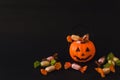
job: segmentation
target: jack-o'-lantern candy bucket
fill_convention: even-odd
[[[95,55],[96,50],[95,46],[93,42],[89,40],[89,34],[84,35],[83,37],[81,37],[77,35],[70,35],[72,36],[68,35],[67,37],[67,41],[70,42],[71,42],[69,49],[69,53],[72,59],[77,62],[86,62],[91,60]]]

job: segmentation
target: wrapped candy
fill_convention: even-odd
[[[105,61],[105,56],[101,57],[98,61],[98,63],[103,64]]]
[[[98,59],[99,60],[94,62],[99,66],[101,66],[101,63],[102,65],[105,61],[105,56],[102,57]]]
[[[102,66],[105,68],[111,67],[109,66],[112,64],[107,63]]]
[[[105,73],[103,72],[102,68],[98,68],[100,67],[94,69],[102,76],[100,77],[104,78],[105,77]]]
[[[58,53],[54,53],[53,55],[46,58],[43,58],[42,61],[47,61],[56,60],[58,55]]]
[[[52,56],[50,56],[46,58],[49,62],[50,61],[54,59],[54,57]]]
[[[116,62],[120,59],[116,57],[113,57],[113,61]]]
[[[76,70],[80,70],[81,66],[75,63],[74,62],[71,66],[71,68],[75,69]]]
[[[64,67],[65,69],[69,69],[71,67],[71,63],[69,62],[65,62]]]
[[[77,41],[81,39],[78,35],[71,35],[71,39],[75,41]]]
[[[42,67],[49,66],[50,64],[50,62],[48,61],[44,61],[40,62],[40,63]]]
[[[112,60],[108,60],[109,65],[110,64],[115,65],[115,62]]]
[[[67,36],[67,41],[70,42],[72,42],[72,39],[70,35]]]
[[[86,66],[84,66],[80,69],[81,73],[84,73],[87,69],[88,66],[84,65]]]
[[[35,61],[34,64],[34,68],[36,68],[40,66],[40,62],[39,61]]]
[[[115,72],[115,68],[114,65],[111,65],[110,67],[110,71],[114,73]]]
[[[48,72],[51,72],[55,70],[55,66],[49,66],[44,69]]]
[[[88,66],[84,65],[86,66],[83,66],[83,67],[78,64],[74,63],[71,64],[70,62],[65,62],[64,67],[64,69],[67,69],[72,68],[72,69],[80,71],[82,73],[84,73],[87,69]]]
[[[56,61],[54,58],[53,60],[51,60],[50,64],[53,65],[57,62]]]
[[[54,65],[56,70],[60,70],[62,68],[62,64],[60,62],[56,62],[58,63],[54,63],[56,64]]]
[[[114,55],[111,51],[107,56],[107,60],[112,60],[114,56]]]
[[[44,69],[40,69],[41,74],[43,75],[47,75],[47,71]]]
[[[104,73],[105,74],[111,73],[110,72],[110,68],[104,68],[102,69]]]

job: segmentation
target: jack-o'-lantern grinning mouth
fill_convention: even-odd
[[[78,58],[80,57],[74,56],[77,60],[81,61],[79,60],[85,60],[89,59],[92,55],[90,55],[86,58],[80,58],[82,59]]]

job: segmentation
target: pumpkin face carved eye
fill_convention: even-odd
[[[86,52],[89,52],[90,51],[88,47],[86,48]]]
[[[77,47],[76,52],[80,52],[80,49],[78,48]]]

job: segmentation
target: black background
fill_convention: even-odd
[[[0,1],[0,80],[6,80],[10,79],[14,80],[114,80],[120,80],[120,67],[116,69],[116,73],[111,73],[107,75],[104,79],[102,79],[98,73],[94,70],[95,66],[94,61],[95,60],[102,56],[106,55],[110,52],[112,52],[117,56],[120,58],[120,50],[119,48],[120,42],[119,33],[120,35],[119,26],[120,26],[119,21],[120,17],[119,16],[119,12],[120,8],[119,1],[113,1],[109,0],[105,2],[105,1],[78,0],[68,1],[61,1],[33,0],[35,1],[29,0],[23,0],[17,1],[13,0],[3,0],[5,1]],[[66,36],[69,34],[78,34],[83,35],[87,33],[88,33],[90,34],[90,38],[94,43],[96,47],[96,54],[94,58],[94,59],[87,63],[79,63],[82,65],[88,64],[88,69],[85,74],[81,74],[80,72],[70,69],[71,70],[67,70],[61,69],[63,70],[53,72],[47,75],[48,76],[43,76],[39,73],[39,69],[34,69],[33,66],[33,62],[36,60],[40,60],[45,57],[49,56],[56,52],[59,53],[59,58],[63,65],[65,61],[72,61],[69,55],[68,49],[69,49],[68,44],[66,40]]]

